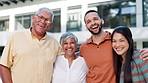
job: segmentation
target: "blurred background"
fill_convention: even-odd
[[[148,0],[0,0],[0,57],[6,42],[10,35],[12,35],[14,32],[30,28],[32,19],[31,20],[31,15],[33,15],[39,8],[43,7],[47,7],[53,10],[53,11],[55,15],[54,23],[52,27],[48,32],[48,34],[55,38],[59,41],[60,36],[64,33],[67,32],[72,32],[78,37],[79,41],[79,46],[88,38],[92,35],[87,31],[87,30],[85,26],[84,19],[84,14],[85,14],[87,10],[94,9],[92,10],[97,10],[101,18],[105,19],[105,23],[103,26],[104,30],[112,32],[113,28],[119,26],[125,26],[129,27],[132,31],[134,40],[134,46],[136,49],[147,48],[148,48]]]

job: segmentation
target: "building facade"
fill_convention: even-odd
[[[134,40],[135,48],[139,49],[144,48],[148,48],[148,32],[147,34],[148,28],[148,0],[1,0],[0,3],[0,52],[2,52],[7,40],[11,34],[12,34],[16,31],[22,30],[30,28],[31,24],[31,15],[33,15],[39,8],[43,7],[47,7],[53,10],[55,17],[53,27],[48,31],[50,36],[51,35],[59,41],[60,36],[65,32],[72,32],[77,36],[79,40],[79,44],[82,44],[86,39],[90,37],[91,34],[88,32],[85,26],[84,19],[84,15],[86,11],[91,9],[96,10],[98,11],[101,18],[105,20],[105,24],[103,26],[104,30],[106,30],[112,32],[113,28],[119,26],[125,26],[129,27],[132,31]]]

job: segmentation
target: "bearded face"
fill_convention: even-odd
[[[99,30],[96,32],[92,31],[94,30],[88,29],[90,33],[91,32],[93,35],[97,35],[101,33],[102,29],[102,22],[99,27]],[[96,28],[97,28],[97,27],[96,26]],[[95,28],[94,27],[94,29],[95,29]]]
[[[89,13],[85,16],[85,21],[87,29],[94,35],[97,35],[101,33],[102,29],[102,18],[101,20],[96,12],[91,12]]]

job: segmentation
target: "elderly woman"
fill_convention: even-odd
[[[88,70],[87,66],[83,58],[84,57],[78,56],[75,55],[75,54],[77,47],[78,41],[77,37],[72,33],[68,32],[64,34],[63,34],[60,39],[60,43],[64,52],[65,52],[65,55],[57,56],[57,57],[54,68],[52,83],[86,83],[86,77]]]

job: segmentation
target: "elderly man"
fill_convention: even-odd
[[[53,67],[53,63],[55,62],[56,56],[60,54],[60,50],[61,48],[56,40],[51,37],[47,35],[46,31],[50,28],[53,23],[54,14],[53,13],[50,9],[46,8],[42,8],[38,10],[36,14],[32,16],[32,21],[33,25],[29,30],[18,32],[12,35],[8,41],[4,49],[0,62],[0,70],[1,76],[3,83],[50,83],[52,75]]]

